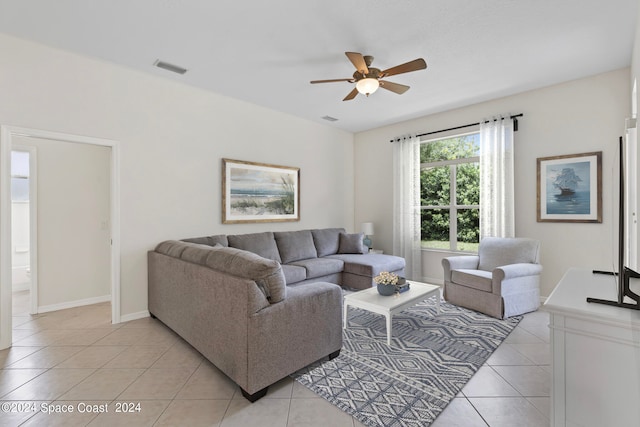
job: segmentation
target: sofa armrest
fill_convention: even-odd
[[[464,255],[458,256],[444,258],[442,261],[444,272],[444,278],[445,282],[451,281],[451,271],[458,269],[477,269],[479,262],[479,256],[475,255]]]
[[[289,287],[286,299],[279,303],[268,306],[249,317],[248,332],[248,376],[247,393],[254,393],[315,361],[339,350],[342,346],[342,289],[336,284],[318,282]]]

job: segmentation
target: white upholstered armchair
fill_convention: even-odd
[[[539,262],[540,244],[537,240],[525,238],[506,238],[486,237],[480,241],[478,255],[456,256],[443,259],[444,277],[444,298],[450,303],[477,311],[502,319],[536,310],[540,304],[539,280],[542,267]]]

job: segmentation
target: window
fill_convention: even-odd
[[[479,132],[422,142],[420,150],[421,172],[421,239],[423,248],[471,252],[477,252],[479,241],[480,176],[479,169]]]

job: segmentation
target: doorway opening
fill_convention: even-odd
[[[33,314],[37,314],[37,250],[37,193],[36,186],[37,180],[36,151],[35,147],[23,147],[15,145],[11,152],[11,240],[12,262],[12,316]]]
[[[99,220],[93,223],[92,227],[103,233],[108,233],[106,258],[111,259],[107,267],[107,292],[111,295],[101,295],[111,300],[111,313],[112,323],[120,323],[120,241],[119,237],[120,219],[119,196],[119,147],[117,142],[111,140],[17,127],[0,125],[0,349],[9,348],[12,342],[13,282],[12,259],[18,254],[29,253],[30,301],[33,295],[43,300],[39,304],[45,304],[45,312],[74,306],[67,303],[83,305],[94,303],[103,298],[84,297],[54,300],[60,296],[57,290],[47,292],[42,283],[38,286],[37,272],[39,263],[33,261],[37,254],[34,241],[35,230],[39,221],[29,221],[29,243],[28,248],[12,238],[14,231],[12,227],[12,174],[16,179],[16,186],[25,185],[26,174],[12,173],[12,151],[19,152],[23,140],[45,140],[45,146],[38,145],[38,166],[44,166],[45,157],[40,156],[48,145],[55,142],[66,143],[79,147],[100,146],[108,152],[105,179],[107,183],[107,220]],[[35,182],[34,175],[37,171],[31,166],[36,157],[29,151],[29,184],[30,190]],[[58,238],[58,242],[67,241],[69,236],[77,233],[68,233],[62,238]],[[39,306],[31,303],[30,312],[39,311]],[[82,162],[76,162],[69,170],[78,166],[87,166]],[[34,209],[33,199],[29,199],[29,211]],[[34,285],[42,288],[34,294],[32,290]],[[77,245],[71,249],[77,251],[83,245]],[[38,203],[43,205],[46,200],[42,198]],[[43,228],[36,233],[43,234]],[[16,197],[20,194],[16,189]],[[55,243],[55,239],[47,240]],[[94,152],[103,150],[89,150]],[[72,288],[79,289],[79,285]]]

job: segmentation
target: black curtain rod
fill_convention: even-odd
[[[480,121],[476,123],[473,123],[445,129],[424,133],[416,135],[417,137],[421,137],[439,133],[471,127],[480,125]],[[523,116],[523,113],[519,113],[521,114],[511,115],[510,119],[514,120],[514,131],[518,131],[518,123],[517,118]],[[396,138],[389,141],[392,143],[401,140],[401,138]],[[483,123],[490,123],[489,119]],[[498,121],[495,118],[494,121]]]

